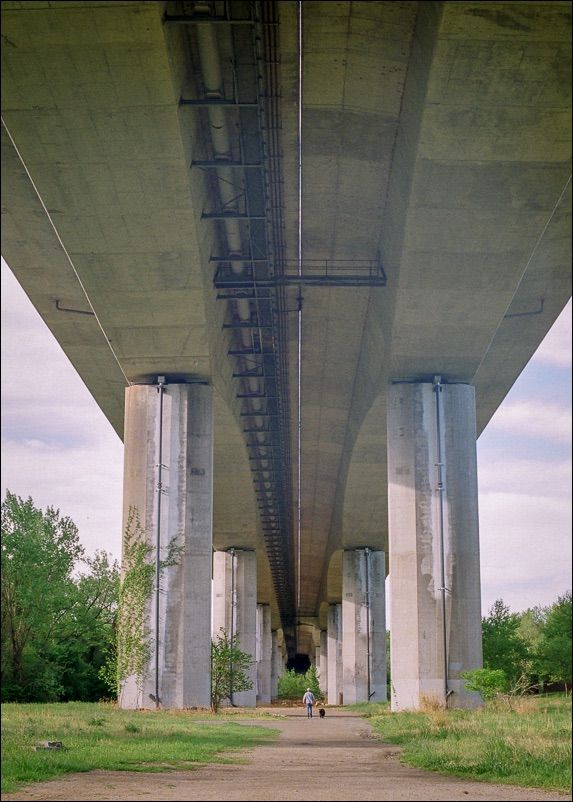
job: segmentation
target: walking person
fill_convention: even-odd
[[[306,706],[307,712],[307,717],[312,719],[313,712],[313,706],[315,702],[315,697],[310,688],[307,688],[307,690],[303,697],[303,702]]]

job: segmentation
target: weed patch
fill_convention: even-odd
[[[391,713],[387,707],[369,718],[380,739],[403,746],[403,760],[416,767],[452,774],[456,776],[566,792],[571,792],[571,698],[549,696],[531,697],[513,710],[490,702],[481,710],[446,710],[428,706],[427,711]]]
[[[215,717],[204,711],[135,711],[121,710],[109,704],[72,702],[48,704],[2,704],[2,792],[14,791],[21,785],[52,778],[71,772],[89,771],[95,769],[142,771],[164,771],[183,766],[187,768],[210,763],[234,761],[225,752],[242,750],[256,745],[274,736],[277,732],[254,726],[243,726],[235,720],[227,722],[223,716]],[[64,750],[33,751],[38,741],[63,741]]]

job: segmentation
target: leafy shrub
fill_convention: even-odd
[[[480,693],[484,701],[492,700],[505,691],[507,687],[507,677],[505,673],[502,669],[496,669],[482,668],[471,671],[461,672],[461,676],[465,681],[465,685],[468,690]]]
[[[298,673],[293,669],[287,669],[278,679],[278,694],[279,698],[301,700],[308,687],[309,687],[317,699],[322,699],[323,695],[319,686],[316,668],[315,666],[311,666],[304,674]]]
[[[239,649],[239,640],[237,634],[230,638],[222,627],[220,633],[212,642],[211,647],[211,709],[216,714],[224,699],[233,699],[233,694],[253,689],[253,683],[248,674],[253,662],[252,655]]]

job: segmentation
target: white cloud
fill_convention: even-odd
[[[26,430],[31,440],[38,436],[38,431],[69,434],[75,429],[79,434],[85,429],[86,421],[98,413],[94,400],[38,313],[34,309],[9,271],[2,265],[2,404],[3,424],[8,434]]]
[[[94,420],[92,424],[92,436],[80,447],[54,447],[32,440],[20,442],[6,441],[2,443],[2,498],[6,489],[24,498],[31,496],[36,506],[45,509],[48,505],[58,508],[62,516],[69,516],[78,527],[81,541],[89,554],[98,549],[104,549],[119,558],[121,550],[122,468],[122,443],[100,413],[103,426]]]
[[[489,493],[480,498],[480,527],[482,594],[482,610],[487,611],[496,598],[501,597],[515,611],[539,604],[546,605],[554,602],[558,596],[571,587],[571,505],[567,498],[547,498],[533,495],[527,496],[509,493]]]
[[[123,445],[76,372],[8,269],[2,262],[2,499],[6,489],[24,498],[31,496],[37,507],[53,506],[72,519],[78,527],[81,541],[89,553],[102,548],[119,557],[121,549],[121,532]]]
[[[508,493],[521,496],[555,497],[566,498],[571,486],[571,460],[533,460],[513,458],[491,458],[481,459],[478,478],[479,482],[480,499],[487,494]]]
[[[567,442],[571,440],[572,425],[570,408],[561,404],[537,401],[521,400],[517,401],[508,401],[496,412],[488,426],[497,431],[506,431],[530,437],[548,438]]]
[[[572,350],[571,346],[572,336],[572,303],[570,299],[569,302],[559,316],[539,347],[532,361],[534,363],[538,363],[566,368],[571,367],[572,361]]]

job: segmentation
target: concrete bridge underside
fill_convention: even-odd
[[[159,513],[162,542],[180,535],[193,555],[228,552],[214,562],[217,621],[227,622],[225,606],[247,622],[241,633],[275,679],[256,679],[260,699],[272,692],[282,656],[304,653],[317,663],[331,702],[385,693],[383,587],[388,570],[392,579],[393,680],[397,707],[418,706],[423,695],[451,695],[455,704],[470,704],[458,673],[481,662],[475,441],[570,297],[571,203],[570,2],[273,2],[3,2],[2,250],[4,257],[126,446],[126,509],[135,504],[154,539]],[[184,706],[208,693],[174,679],[195,658],[191,644],[210,634],[187,619],[209,620],[209,581],[199,593],[191,568],[163,580],[175,591],[150,623],[180,615],[178,634],[163,633],[161,651],[169,706]],[[169,439],[161,514],[157,508],[158,399],[164,402]],[[358,284],[366,263],[386,282]],[[142,704],[158,690],[151,679],[149,689],[129,703]],[[333,282],[333,265],[348,281]],[[245,289],[241,279],[258,275]]]

